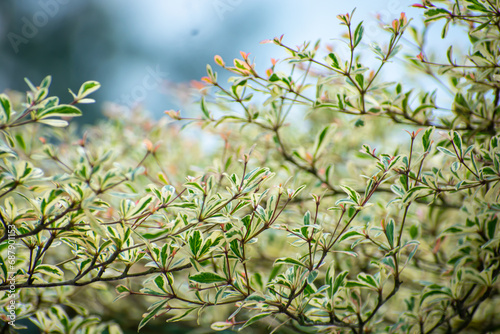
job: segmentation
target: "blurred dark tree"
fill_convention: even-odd
[[[36,81],[50,74],[56,79],[51,93],[70,98],[67,87],[77,88],[80,82],[91,79],[104,80],[103,74],[97,71],[96,60],[112,56],[114,52],[113,40],[110,36],[110,22],[106,14],[91,2],[79,2],[75,4],[61,4],[57,1],[45,1],[8,0],[0,2],[0,15],[2,23],[2,33],[4,37],[1,41],[0,61],[2,65],[0,71],[0,89],[25,90],[24,77],[30,77]],[[90,122],[99,115],[99,105],[88,105],[83,122]],[[43,9],[42,3],[55,3],[58,7],[48,7],[48,12]],[[96,94],[96,98],[100,100],[105,97],[106,91]],[[85,55],[75,55],[75,49],[85,50]]]
[[[163,110],[181,107],[173,96],[166,95],[160,84],[140,99],[124,99],[141,86],[145,76],[153,69],[161,72],[163,78],[171,82],[187,82],[205,75],[205,64],[211,62],[214,54],[235,58],[248,42],[253,46],[259,42],[257,35],[274,23],[270,20],[264,20],[269,14],[256,5],[249,6],[241,4],[227,12],[209,5],[210,11],[197,18],[187,15],[182,26],[168,20],[169,13],[183,7],[200,5],[194,0],[186,4],[166,3],[167,12],[160,12],[161,17],[165,17],[164,26],[156,26],[145,13],[150,13],[160,4],[155,2],[143,6],[151,6],[140,15],[130,12],[131,1],[123,1],[114,8],[112,4],[103,4],[98,1],[38,0],[2,0],[0,6],[0,92],[8,89],[24,91],[27,87],[22,78],[28,77],[34,82],[38,82],[49,74],[54,78],[50,93],[70,99],[67,88],[77,89],[80,83],[89,80],[96,80],[102,83],[102,88],[94,97],[101,103],[84,106],[84,116],[77,121],[84,123],[93,123],[101,115],[102,102],[111,101],[131,106],[135,103],[142,103],[156,114],[160,114]]]

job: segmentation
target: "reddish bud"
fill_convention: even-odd
[[[273,41],[277,44],[281,44],[282,40],[284,36],[285,35],[281,35],[278,39],[278,37],[275,37]]]
[[[399,27],[399,21],[397,20],[393,20],[392,25],[392,29],[393,27],[394,31],[397,31]]]
[[[402,12],[400,16],[400,22],[403,24],[401,25],[406,25],[407,23],[407,18],[404,12]]]
[[[443,239],[444,238],[438,238],[436,241],[435,247],[432,249],[432,253],[435,254],[437,253],[441,245],[441,243]]]
[[[143,142],[145,145],[148,151],[151,152],[153,151],[153,143],[148,139],[144,139]]]
[[[163,112],[168,115],[170,117],[175,120],[181,120],[180,113],[179,109],[178,111],[170,110],[165,111]]]
[[[247,60],[248,59],[248,55],[251,53],[246,53],[242,51],[240,51],[240,54],[244,60]]]
[[[205,76],[206,77],[202,77],[201,80],[201,81],[205,82],[209,84],[213,84],[213,82],[209,77]]]
[[[221,56],[217,55],[213,57],[215,58],[214,59],[215,63],[222,67],[226,66],[225,65],[225,62],[223,60]]]
[[[311,162],[312,162],[313,158],[313,156],[308,152],[306,152],[305,159],[306,161]]]

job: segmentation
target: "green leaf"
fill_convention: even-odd
[[[402,45],[397,45],[391,52],[387,58],[388,59],[392,58],[393,57],[399,53],[399,52],[402,48]]]
[[[329,64],[332,68],[333,67],[337,69],[340,69],[339,61],[335,53],[331,53],[328,55],[330,62],[329,60]]]
[[[131,214],[133,216],[143,213],[143,212],[151,202],[152,202],[153,198],[152,196],[144,196],[138,201],[133,210]]]
[[[470,2],[474,4],[470,5],[468,5],[467,8],[471,10],[475,10],[480,11],[485,13],[489,13],[492,11],[488,9],[478,1],[476,0],[470,0],[466,2]]]
[[[376,290],[380,289],[379,288],[379,284],[375,278],[375,277],[369,274],[361,273],[357,275],[357,277],[359,281],[361,281],[370,286]]]
[[[394,259],[392,257],[386,256],[381,261],[381,263],[391,269],[392,272],[395,272],[396,267],[395,266]]]
[[[308,284],[312,284],[317,277],[319,273],[319,271],[318,270],[314,270],[310,272],[307,278],[307,280]]]
[[[337,293],[340,288],[345,286],[345,281],[347,274],[348,276],[348,271],[344,271],[340,273],[339,274],[335,279],[332,291],[332,296],[333,296]]]
[[[355,190],[348,186],[340,186],[341,189],[345,192],[346,192],[350,199],[354,201],[355,203],[359,205],[360,203],[361,195],[355,191]]]
[[[429,17],[426,21],[434,20],[439,18],[447,16],[451,14],[446,10],[443,8],[433,8],[426,11],[425,12],[425,16]]]
[[[51,265],[44,264],[40,265],[35,268],[35,272],[38,273],[44,274],[51,277],[58,279],[62,279],[64,277],[64,273],[61,269],[56,266],[52,265]]]
[[[98,90],[101,86],[99,82],[95,81],[86,81],[88,82],[84,82],[81,86],[78,93],[78,100],[82,99],[94,92]]]
[[[254,316],[247,321],[239,330],[241,330],[264,318],[268,316],[274,314],[271,312],[266,312]]]
[[[303,185],[293,191],[291,199],[295,198],[306,186],[307,185]]]
[[[52,107],[45,109],[43,109],[37,113],[37,115],[38,119],[42,119],[50,117],[72,117],[81,116],[82,114],[80,110],[76,107],[69,105],[59,105],[57,106]]]
[[[113,323],[108,326],[108,333],[111,334],[123,334],[123,332],[118,324],[113,324]]]
[[[356,120],[354,124],[355,127],[363,127],[365,124],[364,120],[361,118],[360,118]]]
[[[450,64],[454,64],[453,57],[453,46],[450,46],[447,51],[447,57]]]
[[[415,224],[411,226],[410,229],[409,234],[410,232],[410,236],[412,239],[416,239],[418,235],[418,225]]]
[[[264,297],[256,293],[254,293],[250,295],[244,300],[247,301],[253,301],[262,302],[266,300]]]
[[[24,138],[20,133],[19,133],[15,135],[15,138],[17,142],[18,143],[20,148],[25,152],[27,147]]]
[[[299,261],[292,258],[286,257],[288,258],[280,258],[275,261],[274,265],[281,264],[288,264],[303,267],[305,267],[305,264],[304,264]]]
[[[438,145],[437,149],[444,154],[455,158],[457,157],[457,155],[451,151],[443,147],[439,146]]]
[[[377,43],[373,43],[370,45],[373,52],[378,56],[377,58],[381,59],[385,58],[385,55],[381,47]]]
[[[495,216],[495,217],[487,222],[486,231],[487,229],[487,234],[489,239],[493,239],[495,237],[495,233],[498,223],[499,220],[497,216]]]
[[[65,127],[69,124],[67,121],[56,119],[41,119],[37,121],[37,122],[51,126],[56,127]]]
[[[425,300],[430,297],[436,295],[445,295],[450,297],[451,298],[452,296],[450,291],[449,290],[449,289],[443,287],[442,289],[433,289],[428,291],[423,294],[421,299],[420,301],[420,305],[422,305]]]
[[[8,123],[10,120],[12,113],[11,104],[9,99],[7,95],[5,94],[0,94],[0,121],[3,123]]]
[[[354,43],[353,47],[356,47],[360,42],[363,36],[363,30],[364,32],[363,24],[362,26],[363,21],[361,21],[356,28],[354,34]]]
[[[9,272],[6,265],[5,264],[6,262],[0,254],[0,269],[2,270],[2,274],[4,274],[1,276],[3,281],[6,281],[8,277],[9,273]]]
[[[410,262],[416,253],[417,250],[420,244],[421,243],[415,240],[413,240],[408,242],[402,247],[404,248],[413,246],[413,248],[409,254],[405,264],[405,266]]]
[[[37,88],[35,86],[29,79],[25,77],[24,79],[26,83],[29,87],[32,92],[37,92]]]
[[[360,88],[364,88],[364,78],[363,74],[356,74],[355,77],[356,82],[358,83]]]
[[[356,230],[351,230],[341,235],[343,236],[339,239],[339,243],[340,242],[347,239],[356,237],[361,238],[365,238],[365,235],[361,233]]]
[[[52,79],[53,78],[49,75],[50,76],[46,76],[42,81],[40,85],[40,88],[48,89],[50,86]]]
[[[305,214],[303,218],[303,224],[307,226],[311,224],[310,218],[311,220],[311,214],[309,210],[305,213]]]
[[[204,95],[201,99],[200,104],[200,106],[204,116],[204,119],[209,120],[211,119],[211,117],[210,113],[207,108],[206,103]]]
[[[209,284],[220,282],[227,282],[227,279],[218,275],[214,273],[208,272],[202,272],[189,277],[189,280],[193,281],[198,283]]]
[[[145,326],[150,320],[154,318],[157,313],[161,310],[168,301],[168,299],[163,299],[165,300],[160,301],[152,310],[145,314],[139,325],[138,330],[139,330]]]
[[[458,224],[451,226],[447,228],[440,234],[441,236],[450,234],[454,234],[463,232],[464,228],[462,225]]]
[[[18,155],[15,151],[8,147],[1,144],[0,145],[0,158],[9,158],[9,157],[13,158],[17,158],[18,156]]]
[[[117,287],[115,288],[118,293],[131,292],[131,290],[127,287],[123,285],[117,285],[119,286],[115,286]]]
[[[165,277],[162,275],[158,275],[154,280],[155,285],[161,290],[165,292],[167,292],[167,290],[165,288],[166,284]]]
[[[434,127],[429,127],[424,133],[422,137],[422,144],[424,151],[424,152],[428,152],[432,143],[431,139],[430,139],[432,134],[434,130]]]
[[[40,88],[37,92],[34,99],[36,101],[43,101],[48,94],[48,89],[42,88]]]
[[[316,137],[313,148],[314,155],[313,153],[313,159],[315,159],[319,156],[326,146],[328,137],[331,135],[333,127],[330,125],[326,125],[322,130]]]
[[[188,239],[189,246],[192,253],[195,257],[197,256],[203,242],[203,239],[200,231],[195,229]]]
[[[211,329],[215,331],[222,331],[230,328],[234,325],[230,322],[225,321],[223,322],[215,322],[210,325]]]
[[[347,281],[346,285],[344,286],[347,288],[351,288],[355,287],[372,289],[373,290],[377,290],[377,289],[370,285],[364,282],[354,281]]]
[[[195,308],[191,308],[187,310],[183,313],[181,313],[171,318],[167,319],[167,322],[176,322],[182,320],[184,318],[192,312],[198,308],[196,306]]]
[[[112,301],[115,302],[118,300],[128,296],[131,294],[131,290],[127,287],[123,285],[119,285],[114,289],[116,290],[118,294],[114,300]]]
[[[100,235],[101,237],[106,238],[108,237],[106,232],[104,228],[102,226],[100,222],[99,222],[88,208],[84,208],[85,215],[86,215],[89,221],[91,227],[93,231]]]
[[[393,248],[394,248],[395,227],[395,223],[393,219],[390,219],[386,226],[385,233],[388,241],[392,249]]]
[[[452,135],[453,142],[459,154],[458,156],[460,157],[464,157],[463,156],[462,139],[459,133],[453,130]]]
[[[446,38],[447,33],[450,25],[452,21],[451,19],[447,19],[444,25],[442,30],[441,37],[442,39]]]

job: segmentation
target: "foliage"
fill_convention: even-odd
[[[75,295],[86,286],[114,287],[121,302],[137,297],[150,304],[139,324],[139,330],[159,316],[170,322],[195,318],[217,330],[265,326],[265,331],[300,332],[379,333],[486,332],[500,328],[495,312],[498,308],[500,236],[498,220],[500,186],[499,85],[499,5],[490,1],[465,0],[415,4],[425,10],[426,25],[420,30],[410,26],[404,13],[385,28],[389,35],[386,46],[374,44],[370,47],[380,65],[373,67],[362,64],[363,23],[354,23],[352,13],[337,16],[346,31],[344,48],[341,43],[322,57],[319,43],[291,48],[280,37],[265,42],[281,46],[288,54],[283,66],[273,59],[271,68],[261,74],[246,52],[229,66],[217,55],[214,62],[232,74],[228,85],[220,84],[216,73],[209,65],[200,103],[202,117],[188,120],[222,136],[224,143],[222,152],[216,153],[211,167],[189,171],[191,163],[205,164],[195,146],[163,120],[155,124],[137,113],[124,118],[120,111],[76,141],[76,132],[52,128],[68,124],[66,118],[82,114],[75,104],[94,102],[87,96],[100,86],[95,82],[84,83],[70,104],[59,104],[58,97],[48,97],[49,76],[38,86],[31,85],[21,108],[17,94],[1,94],[0,129],[3,133],[0,218],[2,222],[0,287],[2,291],[4,330],[9,329],[10,301],[15,300],[16,319],[29,318],[45,333],[121,332],[117,324],[99,319],[86,300]],[[444,88],[429,92],[386,82],[380,77],[384,67],[399,55],[406,29],[414,38],[418,56],[404,57],[405,64],[424,74],[426,86],[433,79]],[[452,25],[466,26],[470,42],[470,53],[456,60],[450,47],[444,63],[428,55],[424,37],[433,21],[444,21],[443,37]],[[178,111],[166,111],[176,121],[186,121]],[[438,106],[447,102],[442,91],[452,97],[447,108]],[[99,295],[89,288],[84,293]],[[169,143],[157,146],[160,139]],[[16,294],[9,293],[15,284]]]

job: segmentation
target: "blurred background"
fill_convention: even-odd
[[[365,20],[365,41],[382,40],[385,35],[378,27],[377,15],[382,21],[390,22],[404,11],[410,17],[418,17],[422,11],[408,6],[413,3],[401,0],[383,0],[333,1],[315,0],[305,3],[299,0],[271,1],[215,0],[211,1],[195,0],[158,0],[140,1],[126,0],[88,1],[68,0],[1,0],[0,8],[0,92],[9,89],[24,91],[27,86],[22,78],[27,77],[37,85],[49,73],[53,77],[51,94],[60,96],[65,103],[71,99],[67,89],[77,90],[83,81],[96,80],[102,83],[102,89],[94,96],[96,104],[83,106],[85,116],[78,121],[92,124],[99,117],[103,102],[110,101],[129,107],[140,105],[158,117],[164,110],[181,108],[182,94],[169,88],[180,83],[188,83],[205,75],[207,62],[213,65],[213,56],[218,54],[228,61],[240,56],[239,51],[249,52],[263,70],[270,66],[270,58],[282,58],[286,56],[278,46],[258,42],[284,34],[284,42],[292,46],[319,39],[324,43],[336,44],[333,38],[338,38],[344,31],[336,17],[340,13],[351,12],[356,6],[355,21]]]

